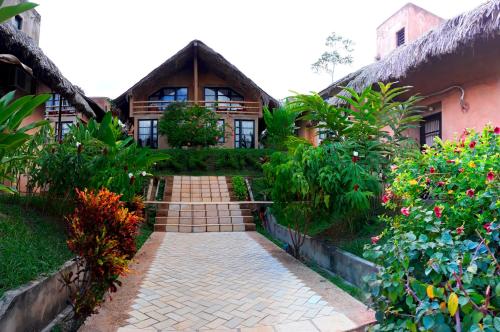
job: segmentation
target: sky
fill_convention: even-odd
[[[326,49],[324,44],[327,36],[334,32],[355,42],[354,63],[336,68],[336,79],[374,61],[376,29],[383,21],[406,4],[409,0],[245,0],[135,0],[38,0],[38,12],[42,15],[40,46],[71,82],[81,87],[88,96],[104,96],[114,99],[194,39],[199,39],[221,54],[269,94],[278,99],[291,95],[291,91],[304,93],[321,90],[331,83],[330,74],[315,74],[310,67]],[[481,4],[485,0],[414,0],[413,3],[446,19],[456,16]]]

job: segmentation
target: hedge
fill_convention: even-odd
[[[204,149],[169,149],[160,151],[170,156],[169,160],[158,162],[155,167],[156,171],[163,173],[178,173],[226,171],[237,171],[258,172],[262,172],[262,161],[272,154],[275,150],[267,149],[237,149],[215,148],[208,148]]]

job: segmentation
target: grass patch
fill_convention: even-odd
[[[146,209],[146,219],[142,225],[140,227],[138,236],[136,238],[136,242],[137,252],[140,249],[154,231],[154,226],[156,215],[156,207],[152,206],[148,206],[144,209]]]
[[[71,258],[72,254],[67,247],[64,226],[61,218],[49,217],[42,216],[32,209],[16,204],[0,201],[0,251],[1,255],[0,264],[0,297],[6,291],[17,287],[33,280],[40,276],[49,274],[58,270],[62,264]]]
[[[385,228],[385,223],[374,221],[376,222],[364,224],[357,232],[352,233],[347,227],[339,225],[335,225],[323,234],[323,238],[334,245],[342,249],[363,258],[364,248],[365,245],[371,243],[371,237],[380,234]],[[382,238],[379,243],[383,243],[387,239]]]

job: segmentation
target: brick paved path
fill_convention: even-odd
[[[127,325],[119,329],[120,332],[143,330],[188,331],[206,330],[261,331],[345,331],[359,326],[343,314],[334,310],[335,303],[328,302],[320,295],[314,291],[265,249],[249,233],[234,232],[230,233],[167,233],[142,284],[138,295],[130,309]],[[338,290],[340,300],[348,295]],[[360,315],[367,314],[365,309]]]

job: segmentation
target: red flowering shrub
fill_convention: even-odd
[[[120,284],[119,277],[127,272],[127,265],[136,252],[135,238],[137,234],[139,225],[142,219],[136,212],[130,212],[120,200],[121,196],[113,193],[106,189],[101,189],[97,194],[92,191],[77,191],[77,199],[75,211],[71,216],[67,217],[68,227],[68,246],[76,255],[78,269],[76,273],[71,272],[62,279],[70,291],[75,320],[78,324],[82,323],[87,316],[97,312],[97,308],[104,300],[104,296],[107,291],[115,292]]]
[[[395,211],[395,215],[383,217],[389,226],[382,234],[372,238],[372,245],[367,246],[365,254],[382,267],[378,273],[368,278],[374,308],[377,312],[378,324],[371,328],[377,331],[500,331],[500,224],[499,220],[500,204],[500,184],[499,180],[500,162],[500,138],[498,129],[487,126],[481,134],[466,130],[457,141],[442,142],[436,139],[435,146],[425,148],[424,153],[398,162],[392,173],[394,180],[382,199],[383,205]],[[381,237],[387,240],[382,244],[377,243]]]

